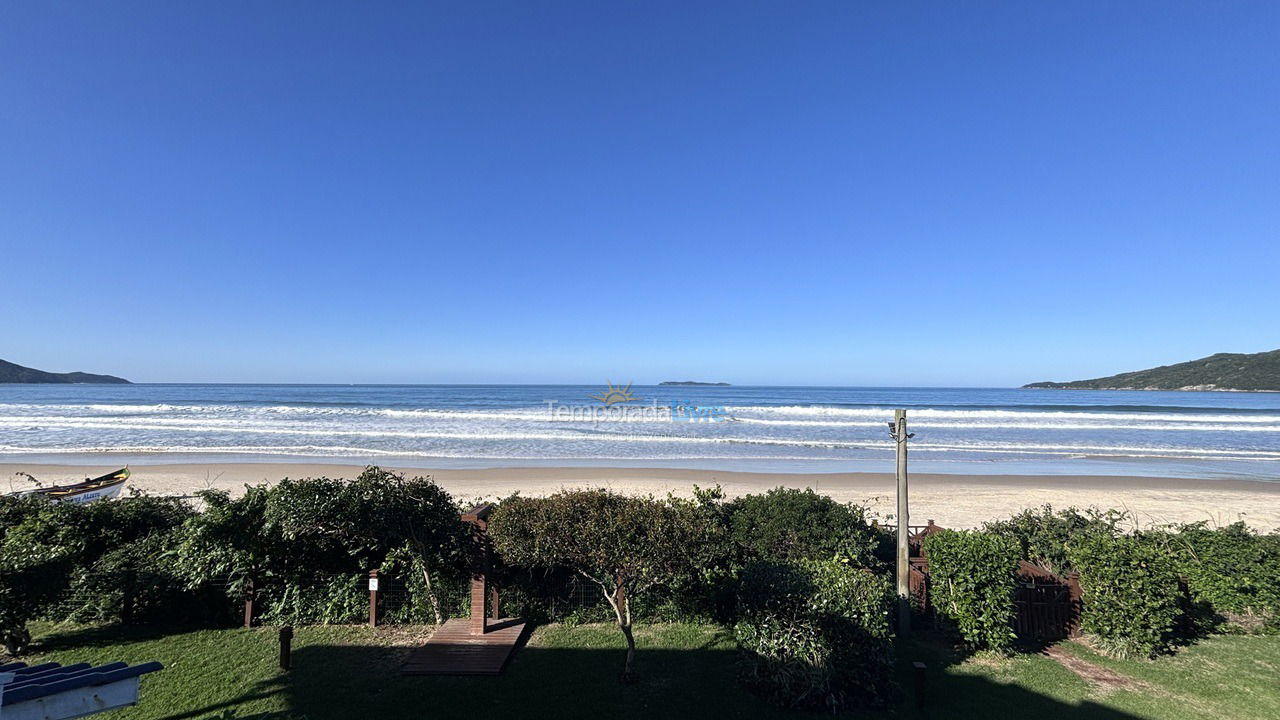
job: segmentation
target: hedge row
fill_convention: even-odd
[[[1016,637],[1013,631],[1018,563],[1022,553],[1019,545],[1009,538],[992,532],[944,530],[926,537],[923,550],[928,558],[931,602],[937,614],[955,628],[966,644],[976,648],[1002,650],[1012,645]]]
[[[1176,559],[1179,573],[1184,578],[1193,601],[1209,608],[1222,620],[1241,630],[1280,632],[1280,535],[1259,535],[1240,522],[1213,530],[1202,522],[1184,526],[1169,534],[1165,542]]]
[[[1214,629],[1272,632],[1280,629],[1280,534],[1259,535],[1240,522],[1214,529],[1203,523],[1125,531],[1129,517],[1116,511],[1066,509],[1056,511],[1048,506],[1022,512],[1009,520],[987,523],[985,530],[1016,543],[1021,558],[1059,574],[1076,571],[1083,589],[1081,628],[1104,649],[1121,656],[1150,656],[1164,652],[1181,640]]]
[[[1068,545],[1068,556],[1080,574],[1083,610],[1081,630],[1096,637],[1102,648],[1119,657],[1151,657],[1170,648],[1181,613],[1179,578],[1173,556],[1149,537],[1135,536],[1104,537],[1090,536]]]

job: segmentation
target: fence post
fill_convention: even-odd
[[[470,600],[471,613],[469,622],[470,634],[479,635],[485,634],[487,627],[487,620],[486,603],[488,592],[487,577],[481,573],[474,576],[471,581]]]
[[[279,632],[280,653],[279,660],[279,665],[281,669],[287,671],[291,669],[291,644],[293,637],[293,626],[283,626]]]
[[[472,538],[476,545],[477,555],[472,571],[470,587],[470,607],[469,630],[471,635],[484,635],[488,630],[487,616],[487,604],[490,587],[487,575],[490,569],[489,554],[490,549],[485,535],[487,528],[487,519],[494,506],[490,504],[483,504],[460,516],[462,520],[473,525]],[[493,598],[495,613],[497,613],[497,598],[496,593]]]
[[[244,628],[251,628],[254,614],[254,606],[255,584],[251,578],[247,583],[246,593],[244,603]]]
[[[378,623],[378,604],[379,582],[379,569],[374,569],[369,572],[369,582],[368,582],[370,598],[369,613],[369,627],[376,627]]]
[[[1078,572],[1074,571],[1067,574],[1064,579],[1068,589],[1070,601],[1070,616],[1067,637],[1072,638],[1080,636],[1080,625],[1082,609],[1082,590]]]
[[[924,662],[917,661],[912,663],[913,667],[913,673],[916,705],[916,709],[923,710],[925,706],[926,670],[926,666]]]
[[[124,578],[121,613],[121,624],[125,625],[129,625],[133,623],[134,615],[136,586],[135,573],[131,570],[126,570]]]

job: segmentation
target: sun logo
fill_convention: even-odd
[[[614,387],[610,381],[606,391],[598,395],[591,395],[590,397],[600,401],[606,406],[611,406],[621,403],[631,402],[636,399],[631,391],[631,382],[625,387]]]

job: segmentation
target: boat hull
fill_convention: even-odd
[[[125,484],[123,480],[115,484],[109,486],[69,493],[57,498],[61,502],[73,503],[76,504],[87,503],[99,500],[117,497],[121,492]]]
[[[119,496],[130,476],[129,468],[125,468],[118,471],[82,482],[70,485],[42,488],[32,492],[46,497],[56,502],[64,502],[78,504],[82,504]]]

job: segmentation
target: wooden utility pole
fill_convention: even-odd
[[[898,603],[898,634],[903,637],[910,635],[909,574],[910,570],[909,555],[909,522],[907,464],[907,439],[912,436],[907,433],[906,411],[898,408],[895,412],[895,420],[891,427],[891,436],[896,442],[897,516],[897,559],[896,568]]]

